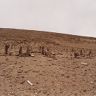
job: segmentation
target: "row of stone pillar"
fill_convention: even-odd
[[[23,47],[21,45],[18,52],[18,55],[16,56],[31,56],[31,55],[29,47],[28,46],[25,53],[23,53]],[[8,44],[6,44],[5,47],[5,55],[8,55],[9,53],[9,48],[12,47]]]

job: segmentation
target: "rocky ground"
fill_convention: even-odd
[[[0,96],[96,96],[96,58],[86,59],[68,59],[61,57],[56,60],[49,58],[46,57],[39,54],[35,54],[35,57],[18,57],[20,58],[13,56],[0,56]],[[30,83],[27,82],[30,81]]]
[[[95,38],[87,38],[74,36],[72,37],[66,35],[65,38],[61,36],[63,35],[58,34],[54,36],[52,35],[54,33],[49,34],[49,37],[47,33],[47,37],[46,41],[41,35],[42,40],[41,41],[36,38],[40,38],[38,31],[32,38],[34,37],[33,41],[27,41],[27,38],[25,38],[26,32],[24,33],[22,37],[21,36],[18,32],[16,33],[13,32],[15,35],[11,34],[9,29],[2,29],[0,35],[0,63],[0,96],[96,96],[96,51]],[[28,43],[30,43],[29,45],[34,44],[32,45],[32,49],[31,51],[33,52],[32,56],[17,56],[18,50],[21,45],[23,46],[24,50],[26,50],[26,45],[27,47]],[[43,51],[46,53],[43,54],[39,52],[39,48],[42,44],[46,48],[48,48],[47,52]],[[12,48],[10,49],[8,54],[5,54],[5,48],[6,42],[11,45]],[[55,38],[51,40],[50,39],[52,36]],[[55,57],[51,55],[54,53]],[[27,35],[31,38],[29,34],[30,32]],[[18,36],[14,38],[16,39],[13,39],[14,36]],[[66,37],[67,38],[69,38],[67,41]],[[7,34],[9,32],[9,33],[7,36],[6,32]],[[20,35],[16,35],[17,33]],[[79,38],[78,40],[75,38]],[[25,43],[25,39],[27,43]],[[23,42],[23,44],[19,44]],[[46,35],[43,36],[46,37]],[[36,34],[38,33],[39,35]],[[69,39],[71,38],[72,40]],[[47,41],[49,40],[50,42]]]

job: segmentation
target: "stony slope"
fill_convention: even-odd
[[[53,33],[32,31],[27,30],[7,29],[2,29],[1,27],[0,32],[0,96],[96,96],[96,39],[91,37],[84,37],[69,35]],[[31,53],[32,51],[33,56],[24,56],[26,55],[21,56],[17,56],[20,46],[24,47],[23,48],[23,51],[25,54],[27,46],[31,47],[30,52]],[[7,44],[11,45],[8,51],[8,54],[5,54],[5,45]],[[43,46],[46,50],[47,47],[47,53],[45,49],[44,51],[44,55],[39,48]],[[55,57],[51,57],[53,52]]]

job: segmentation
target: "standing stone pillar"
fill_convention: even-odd
[[[5,47],[5,54],[8,54],[9,49],[10,45],[8,44],[6,44]]]

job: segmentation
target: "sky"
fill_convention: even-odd
[[[96,0],[0,0],[0,28],[12,28],[21,29],[38,30],[54,32],[65,33],[70,34],[87,36],[96,37]]]

